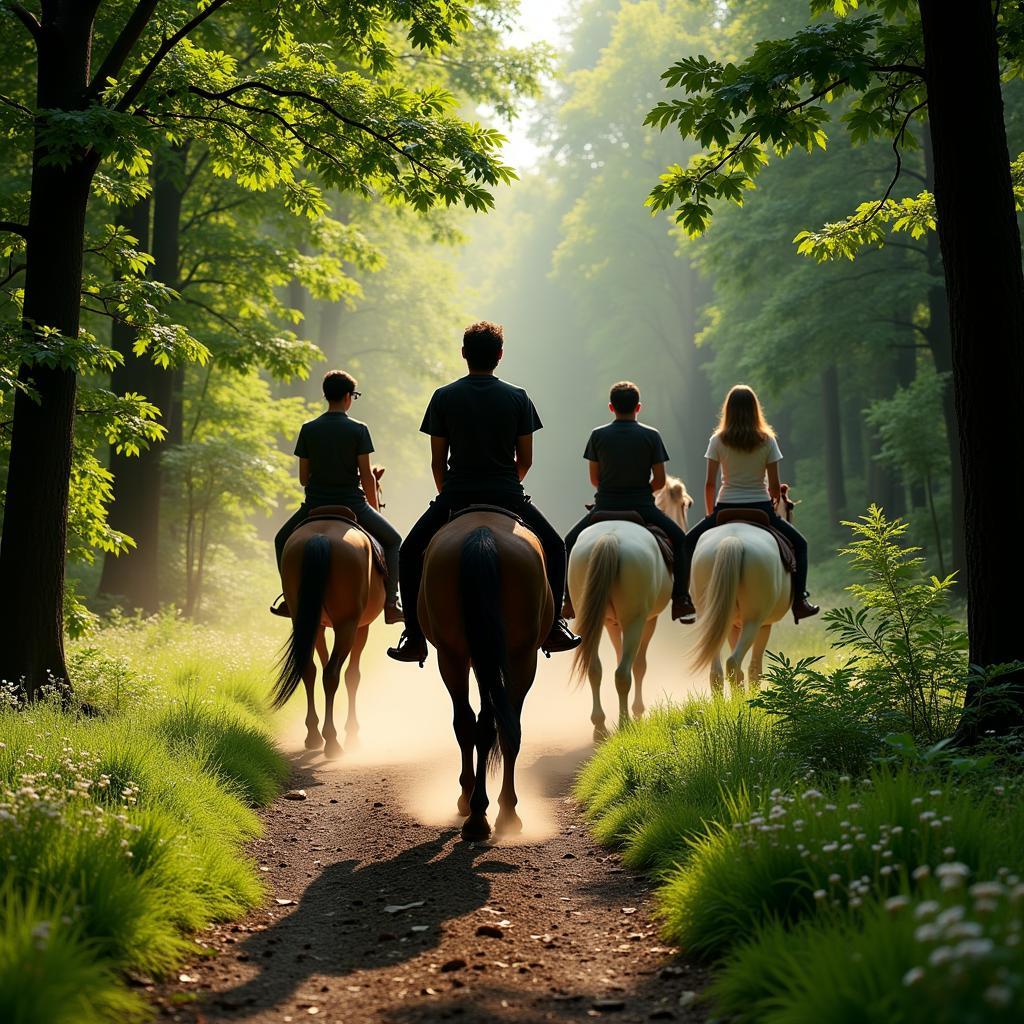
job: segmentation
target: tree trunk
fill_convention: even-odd
[[[829,364],[821,372],[822,428],[825,480],[830,531],[837,532],[839,523],[845,515],[846,502],[842,443],[842,434],[838,374],[835,364]]]
[[[114,477],[112,502],[109,515],[109,525],[131,537],[137,543],[135,548],[119,555],[109,553],[105,556],[99,590],[101,594],[122,599],[129,608],[152,612],[157,609],[157,550],[153,517],[153,507],[154,469],[158,464],[149,450],[134,457],[111,452],[109,468]],[[148,357],[135,355],[133,348],[137,331],[128,325],[115,320],[111,336],[113,347],[121,353],[124,361],[111,374],[111,390],[118,394],[139,393],[152,400],[159,371]],[[150,251],[150,202],[146,198],[121,214],[119,221],[138,241],[143,250]]]
[[[1006,513],[1024,503],[1024,481],[1019,473],[1005,473],[1006,452],[1020,440],[1020,414],[1024,404],[1024,279],[1003,112],[994,21],[990,3],[949,4],[939,0],[920,0],[928,83],[929,121],[934,164],[936,209],[949,312],[955,402],[965,494],[967,589],[971,663],[985,665],[1012,662],[1024,656],[1017,603],[1006,596],[1006,587],[1024,576],[1024,546],[1007,542]],[[1003,732],[1020,725],[1024,715],[1024,691],[1018,689],[1016,707],[970,717],[961,732],[975,735],[980,728]],[[968,706],[978,700],[977,686],[968,692]]]
[[[76,395],[76,374],[72,368],[21,366],[19,378],[34,389],[37,401],[19,392],[15,399],[0,561],[0,677],[21,686],[32,697],[51,675],[67,680],[63,641],[63,602],[69,491]],[[24,331],[31,333],[47,327],[72,340],[79,335],[85,223],[91,180],[96,166],[93,157],[78,152],[64,165],[46,162],[47,153],[37,137],[32,166],[23,315]],[[38,40],[37,105],[39,109],[80,109],[88,80],[92,15],[88,6],[67,3],[45,16]]]

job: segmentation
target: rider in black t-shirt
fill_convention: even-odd
[[[323,390],[329,409],[319,417],[302,424],[294,452],[299,459],[300,480],[305,490],[305,501],[274,537],[278,567],[287,539],[314,507],[340,505],[349,506],[364,530],[380,542],[384,550],[388,571],[386,586],[385,620],[388,624],[402,621],[402,611],[398,605],[399,551],[402,536],[378,510],[376,482],[370,462],[370,455],[374,450],[368,427],[347,415],[354,400],[360,396],[355,378],[343,371],[333,369],[324,376]],[[270,609],[274,614],[289,616],[289,611],[283,600]]]
[[[686,532],[655,505],[653,493],[665,485],[666,475],[664,466],[669,457],[658,430],[638,422],[637,417],[641,407],[639,390],[635,384],[625,381],[611,387],[609,409],[616,416],[611,422],[592,431],[583,456],[589,462],[591,483],[596,487],[595,509],[599,511],[636,511],[646,523],[660,527],[669,537],[675,550],[676,565],[682,567]],[[672,619],[692,619],[693,612],[686,606],[686,585],[684,574],[680,572],[674,577]],[[580,535],[589,523],[589,513],[574,526],[565,539],[567,559]],[[562,613],[571,619],[575,614],[567,594]]]
[[[566,558],[561,538],[525,493],[521,484],[532,463],[533,434],[543,426],[527,391],[499,379],[493,372],[503,354],[503,334],[501,326],[483,321],[466,328],[462,353],[468,364],[469,374],[437,390],[429,403],[420,430],[431,437],[432,469],[438,495],[404,540],[400,554],[400,578],[406,629],[397,647],[388,649],[389,657],[402,662],[422,662],[427,655],[427,645],[416,612],[425,551],[432,537],[448,522],[451,513],[476,503],[502,506],[518,514],[539,539],[543,548],[549,584],[557,602],[564,593]],[[550,652],[574,649],[580,642],[558,618],[541,647]]]

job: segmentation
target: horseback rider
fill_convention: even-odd
[[[299,478],[305,489],[305,501],[277,533],[275,543],[278,568],[287,539],[312,510],[320,506],[345,505],[352,511],[361,527],[383,546],[388,573],[384,613],[385,620],[388,624],[404,621],[398,597],[400,534],[379,511],[377,484],[370,462],[373,445],[367,425],[347,415],[354,401],[361,396],[355,378],[342,370],[330,370],[323,379],[323,393],[329,408],[320,417],[302,424],[293,454],[299,458]],[[270,609],[275,614],[287,617],[290,612],[283,599]]]
[[[808,552],[806,540],[798,530],[778,515],[776,509],[783,497],[779,474],[779,463],[783,457],[773,430],[766,420],[756,393],[749,386],[738,384],[730,390],[723,404],[718,427],[710,439],[706,453],[707,469],[705,488],[706,518],[686,534],[683,563],[677,565],[677,579],[682,587],[689,614],[695,614],[689,591],[690,569],[694,550],[700,537],[716,525],[716,514],[723,509],[738,508],[758,509],[768,514],[772,527],[784,535],[792,544],[797,559],[793,583],[793,613],[796,621],[818,614],[819,607],[810,603],[806,589],[808,570]],[[719,469],[722,474],[722,484],[715,497]]]
[[[469,374],[435,391],[419,429],[431,438],[431,467],[438,494],[402,543],[400,557],[401,587],[406,627],[398,645],[387,652],[392,659],[403,662],[423,662],[428,646],[416,614],[425,551],[432,537],[447,523],[452,513],[476,504],[496,505],[515,513],[537,536],[543,548],[549,585],[556,600],[565,590],[566,558],[562,539],[524,492],[522,482],[533,461],[533,434],[543,426],[527,392],[496,377],[494,371],[503,355],[503,327],[483,320],[465,328],[462,352]],[[572,650],[581,642],[557,616],[542,646],[548,652]]]
[[[666,483],[665,464],[669,458],[660,434],[655,428],[640,423],[637,417],[642,408],[637,384],[624,381],[612,385],[608,409],[615,415],[612,421],[592,431],[583,455],[589,464],[590,483],[596,488],[595,511],[634,511],[647,523],[659,527],[668,535],[674,548],[676,565],[682,565],[686,533],[677,523],[656,506],[654,496]],[[695,613],[691,604],[687,613],[686,585],[677,573],[673,582],[672,617],[675,621],[689,615],[691,622]],[[591,524],[589,512],[570,531],[565,539],[567,559],[584,528]],[[566,593],[562,611],[566,618],[576,617],[570,598]]]

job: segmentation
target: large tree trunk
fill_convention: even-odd
[[[120,555],[109,553],[105,556],[99,593],[123,599],[130,608],[140,608],[148,612],[155,611],[156,549],[147,523],[151,505],[153,461],[147,451],[134,458],[111,451],[110,470],[114,477],[112,501],[109,514],[109,525],[135,539],[136,548]],[[136,337],[135,328],[121,322],[114,322],[111,338],[113,347],[122,354],[123,362],[111,374],[111,388],[116,394],[139,393],[152,399],[157,369],[149,358],[135,355],[133,348]],[[119,221],[138,241],[143,250],[150,251],[150,202],[146,198],[121,214]]]
[[[836,532],[845,514],[846,504],[838,372],[835,364],[830,364],[821,371],[822,428],[823,450],[829,527],[832,532]]]
[[[67,679],[63,642],[63,602],[69,490],[76,394],[76,375],[72,369],[22,366],[19,378],[36,392],[36,401],[20,392],[15,400],[0,562],[0,678],[22,685],[31,696],[52,676]],[[72,340],[79,334],[85,221],[94,162],[91,156],[77,155],[65,166],[46,162],[46,150],[37,142],[33,157],[23,314],[26,333],[49,328]],[[37,105],[41,110],[80,108],[88,77],[92,18],[88,4],[67,4],[46,16],[39,38]]]
[[[1024,576],[1024,546],[1007,541],[1006,513],[1024,504],[1024,480],[1018,472],[1005,472],[1007,453],[1019,448],[1024,397],[1024,279],[1003,112],[997,45],[990,3],[949,4],[940,0],[920,0],[928,84],[929,121],[934,165],[936,208],[949,311],[954,389],[965,494],[966,553],[970,660],[988,666],[1024,657],[1017,602],[1006,597],[1007,587]],[[965,723],[968,734],[981,727],[1002,732],[1021,724],[1024,713],[1024,693],[1018,691],[1018,706]],[[969,706],[979,695],[975,687],[968,695]]]

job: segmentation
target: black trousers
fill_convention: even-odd
[[[672,597],[683,596],[686,592],[686,585],[681,580],[680,568],[683,564],[685,557],[684,549],[687,534],[676,522],[658,508],[653,502],[648,503],[632,504],[625,508],[615,507],[614,511],[634,511],[640,514],[644,522],[662,528],[670,538],[675,554],[675,563],[676,567],[673,578]],[[567,561],[580,535],[587,526],[589,518],[589,513],[575,524],[565,538],[566,557]],[[599,511],[613,510],[599,501],[594,508]]]
[[[682,572],[677,571],[677,580],[684,576],[685,593],[689,591],[689,581],[693,553],[697,542],[703,534],[716,525],[717,512],[724,509],[737,508],[748,508],[761,510],[769,514],[772,526],[779,530],[793,545],[796,556],[796,570],[794,576],[794,598],[798,598],[806,592],[808,571],[808,549],[806,539],[793,525],[777,515],[771,501],[745,503],[717,503],[711,515],[706,517],[686,534],[685,558],[682,564]]]
[[[434,499],[403,541],[400,553],[400,581],[406,633],[411,637],[418,638],[422,636],[422,629],[418,621],[417,604],[423,569],[424,554],[431,539],[449,520],[452,513],[463,509],[472,504],[488,504],[500,506],[516,513],[537,536],[544,552],[548,581],[557,603],[565,588],[566,556],[562,538],[526,494],[521,496],[480,492],[464,495],[451,495],[442,492]]]
[[[364,500],[360,502],[348,499],[339,503],[347,505],[354,513],[359,524],[383,546],[388,573],[388,578],[386,582],[386,599],[390,603],[397,599],[399,575],[399,552],[401,544],[401,536],[391,523]],[[280,568],[282,553],[286,542],[299,524],[307,518],[310,511],[305,501],[281,528],[276,535],[274,541],[278,568]]]

